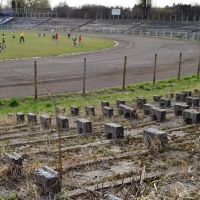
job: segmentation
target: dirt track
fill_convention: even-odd
[[[193,74],[197,72],[198,61],[199,59],[200,43],[196,42],[171,40],[155,38],[150,38],[136,37],[128,35],[101,35],[96,34],[94,36],[110,38],[114,40],[119,44],[115,47],[110,49],[96,51],[92,52],[52,57],[36,58],[2,61],[0,63],[1,71],[16,71],[34,74],[34,60],[37,60],[38,68],[38,77],[40,81],[44,83],[49,90],[53,93],[75,91],[80,91],[83,87],[83,74],[84,56],[87,60],[86,79],[86,90],[122,85],[123,70],[124,62],[124,56],[127,55],[127,63],[126,84],[135,83],[146,81],[151,81],[153,77],[154,55],[158,54],[157,65],[157,72],[156,79],[163,79],[169,77],[174,77],[178,75],[179,56],[182,51],[182,64],[181,75]],[[0,74],[0,98],[15,97],[31,95],[34,95],[34,86],[33,77],[17,73],[6,73],[4,72]],[[41,84],[38,88],[38,93],[41,94],[48,92]]]

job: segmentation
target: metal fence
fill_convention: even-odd
[[[93,33],[112,34],[126,34],[139,36],[154,37],[160,37],[175,38],[179,38],[191,40],[200,41],[200,32],[183,31],[171,30],[148,29],[135,28],[135,29],[112,28],[90,28],[84,27],[86,28],[80,28],[65,26],[56,26],[38,25],[40,26],[32,25],[2,25],[1,24],[0,29],[10,29],[15,30],[19,29],[28,30],[38,30],[49,31],[53,29],[60,32],[65,32],[70,29],[76,32],[89,33]]]

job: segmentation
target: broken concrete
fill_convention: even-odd
[[[31,124],[37,124],[37,118],[36,114],[32,113],[28,113],[27,115],[28,123]]]
[[[58,116],[58,123],[60,127],[60,130],[63,131],[69,131],[69,121],[67,117],[63,116]]]
[[[86,115],[91,115],[95,116],[95,108],[92,106],[85,106],[85,109]]]
[[[155,106],[151,104],[146,103],[148,104],[144,104],[143,109],[145,115],[150,115],[150,111],[151,107]]]
[[[51,118],[47,115],[41,115],[40,117],[40,121],[42,129],[47,130],[45,129],[50,129],[51,127]]]
[[[18,123],[22,123],[26,120],[25,119],[24,113],[20,112],[16,113],[17,124]]]
[[[197,98],[189,96],[190,97],[186,97],[185,101],[187,105],[192,106],[200,107],[199,106],[199,98]]]
[[[75,106],[71,106],[70,109],[71,114],[74,115],[79,115],[79,108]]]
[[[50,195],[51,197],[55,195],[56,194],[60,193],[61,189],[59,177],[59,173],[46,166],[41,167],[43,168],[37,169],[36,168],[35,175],[35,180],[37,185],[41,187],[44,193],[48,196]]]
[[[146,104],[146,98],[142,97],[137,97],[136,102],[137,106],[137,108],[142,109],[143,109],[143,105]]]

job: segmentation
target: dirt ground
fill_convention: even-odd
[[[101,107],[96,108],[96,116],[86,116],[83,110],[80,112],[80,116],[73,116],[69,113],[62,113],[69,118],[70,131],[67,132],[63,131],[61,143],[62,147],[63,176],[62,183],[63,199],[75,199],[99,199],[104,197],[108,194],[112,194],[122,199],[128,196],[128,199],[134,199],[138,197],[149,199],[199,199],[200,191],[200,176],[199,171],[200,167],[199,156],[200,147],[199,138],[199,126],[194,124],[192,125],[183,126],[183,116],[174,116],[174,108],[175,100],[171,98],[172,106],[166,109],[166,118],[164,122],[160,122],[152,121],[149,115],[144,115],[143,110],[138,108],[135,102],[128,105],[136,109],[139,119],[126,119],[121,115],[119,115],[116,105],[109,105],[115,109],[113,118],[104,117],[101,112]],[[45,131],[41,129],[40,124],[32,126],[28,125],[27,119],[23,124],[16,123],[16,118],[9,121],[1,122],[0,135],[1,158],[0,163],[1,168],[0,173],[0,196],[6,198],[13,193],[17,194],[18,199],[45,199],[41,192],[40,188],[36,185],[34,176],[35,170],[45,165],[55,170],[58,170],[58,159],[57,136],[55,129],[55,120],[52,118],[52,128]],[[143,139],[143,131],[149,128],[167,131],[168,143],[162,146],[153,142],[150,149]],[[106,140],[104,125],[110,122],[120,124],[124,126],[124,139],[116,139]],[[21,155],[23,159],[23,164],[22,173],[17,173],[11,170],[4,157],[4,152],[8,153],[15,152]],[[92,135],[81,135],[77,133],[77,126],[76,121],[80,118],[86,118],[92,122],[93,130]],[[158,106],[158,102],[152,102],[153,105]],[[198,94],[191,94],[194,96]]]

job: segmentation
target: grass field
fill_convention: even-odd
[[[9,30],[1,30],[0,32],[2,37],[3,32],[5,34],[6,38],[6,42],[7,48],[3,49],[0,55],[0,60],[5,59],[24,58],[31,57],[54,56],[62,54],[66,54],[96,50],[107,48],[111,47],[115,45],[115,42],[111,40],[102,38],[89,37],[84,35],[82,35],[82,41],[83,45],[79,46],[77,41],[77,45],[74,47],[72,39],[72,35],[70,39],[69,40],[67,34],[61,33],[58,32],[59,35],[58,44],[53,40],[52,39],[51,32],[43,31],[44,32],[33,32],[24,30],[25,38],[25,43],[19,43],[20,39],[20,30],[14,32],[16,37],[14,41],[12,41],[12,30],[8,31]],[[38,33],[45,34],[45,36],[37,36]],[[78,38],[78,33],[77,36]]]
[[[165,97],[167,93],[173,93],[173,94],[182,92],[183,90],[187,90],[192,91],[196,88],[200,92],[200,82],[199,84],[200,77],[196,75],[187,76],[181,77],[180,81],[177,80],[177,78],[172,78],[158,81],[154,84],[151,82],[145,82],[137,84],[131,84],[126,86],[126,90],[123,90],[122,87],[117,87],[107,88],[99,90],[87,91],[85,96],[80,92],[75,92],[61,93],[54,95],[54,97],[57,107],[64,107],[69,111],[70,106],[74,105],[80,108],[79,109],[84,111],[84,106],[89,105],[96,107],[100,107],[102,101],[107,101],[110,103],[110,107],[114,107],[116,104],[116,99],[121,99],[125,100],[127,104],[131,104],[136,101],[137,96],[144,96],[149,103],[153,102],[152,95],[159,95]],[[21,112],[27,113],[29,112],[33,112],[37,114],[48,113],[51,115],[54,115],[54,106],[51,100],[51,97],[43,95],[44,96],[39,96],[37,101],[34,101],[34,97],[25,97],[9,99],[0,99],[0,112],[2,117],[7,117],[7,113],[12,112],[12,113]]]

